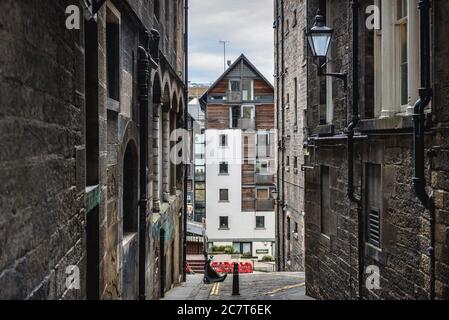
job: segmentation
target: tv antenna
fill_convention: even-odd
[[[231,42],[229,41],[223,40],[219,40],[219,43],[222,44],[223,44],[223,63],[224,71],[226,71],[226,45]]]

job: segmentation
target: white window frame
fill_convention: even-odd
[[[248,79],[242,79],[241,82],[242,97],[242,101],[253,101],[254,99],[254,80],[252,79]],[[249,98],[247,99],[244,98],[243,82],[245,81],[250,81],[250,87]]]
[[[407,18],[397,19],[397,0],[389,1],[383,0],[381,8],[382,31],[381,38],[381,80],[375,82],[376,108],[380,102],[381,106],[380,118],[413,113],[413,105],[418,98],[419,78],[419,15],[415,0],[408,0],[407,9]],[[401,100],[401,70],[400,66],[401,60],[401,41],[400,27],[407,22],[407,84],[408,100],[406,104],[402,105]],[[381,88],[376,88],[379,86],[379,82],[381,82]]]

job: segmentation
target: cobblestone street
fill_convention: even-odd
[[[240,279],[240,296],[232,296],[232,285],[233,277],[231,273],[223,283],[211,284],[203,284],[202,279],[202,275],[188,275],[187,282],[170,290],[166,295],[165,300],[307,300],[312,299],[305,294],[304,279],[304,273],[300,272],[279,272],[277,273],[263,273],[243,274],[239,275]]]

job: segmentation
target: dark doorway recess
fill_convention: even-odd
[[[165,269],[165,249],[164,251],[165,243],[165,230],[161,228],[160,233],[160,252],[159,263],[160,273],[159,271],[160,277],[160,297],[163,298],[165,294],[165,278],[166,274]]]
[[[128,144],[125,152],[123,166],[123,233],[125,234],[137,232],[138,224],[138,159],[137,150],[135,144],[131,140]]]

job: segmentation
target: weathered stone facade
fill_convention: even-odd
[[[66,29],[66,9],[73,1],[47,1],[2,1],[2,8],[10,13],[0,21],[1,47],[0,70],[0,89],[2,98],[0,114],[2,150],[0,160],[0,169],[2,173],[0,231],[0,298],[33,299],[137,299],[139,283],[139,206],[142,202],[139,178],[141,165],[147,165],[147,233],[146,238],[145,295],[147,299],[155,299],[182,280],[183,232],[183,206],[182,165],[172,165],[169,158],[170,138],[168,133],[182,126],[184,99],[183,1],[169,1],[169,9],[159,1],[106,1],[94,18],[81,0],[75,3],[81,11],[81,30]],[[150,70],[148,116],[148,163],[141,162],[141,107],[139,92],[140,59],[139,46],[145,46],[145,32],[155,28],[160,34],[160,63]],[[66,269],[69,265],[79,267],[81,288],[68,290],[66,286]],[[164,135],[159,135],[158,118],[164,118]],[[160,197],[157,186],[164,180],[164,195]],[[162,176],[155,169],[164,167]]]
[[[304,155],[304,115],[306,111],[307,98],[306,94],[307,86],[306,80],[307,64],[305,47],[306,43],[305,34],[306,21],[305,16],[306,1],[288,0],[275,0],[275,42],[276,86],[275,91],[276,111],[276,117],[279,141],[278,170],[278,183],[279,199],[277,207],[277,265],[279,270],[292,271],[304,271],[304,174],[302,170]]]
[[[348,201],[348,165],[346,127],[349,122],[352,104],[351,93],[354,83],[351,77],[353,62],[351,58],[352,19],[350,1],[329,0],[327,12],[331,12],[331,22],[334,32],[331,49],[334,72],[348,72],[349,80],[348,103],[340,80],[332,79],[333,118],[325,124],[320,123],[320,79],[312,59],[308,60],[308,91],[307,114],[308,151],[305,179],[305,232],[306,254],[305,265],[307,294],[320,299],[428,299],[430,295],[430,261],[428,249],[431,245],[430,234],[432,226],[429,213],[417,198],[413,188],[414,165],[413,158],[413,124],[411,115],[401,111],[389,117],[373,117],[374,97],[373,89],[375,61],[372,48],[372,31],[365,28],[365,8],[373,2],[360,0],[359,41],[359,88],[361,120],[356,128],[354,167],[355,195],[361,199],[360,204]],[[428,190],[433,194],[436,210],[435,236],[436,270],[435,275],[436,299],[449,299],[448,281],[449,235],[447,205],[448,193],[447,140],[448,136],[449,102],[447,82],[449,74],[449,46],[444,37],[449,11],[449,4],[445,1],[434,0],[432,4],[433,24],[433,102],[427,118],[426,150],[425,163]],[[309,28],[313,25],[319,1],[312,0],[308,2],[307,14]],[[370,288],[364,284],[372,273],[373,267],[377,268],[380,279],[380,288]],[[379,228],[380,238],[378,245],[370,243],[369,234],[378,232],[370,228]],[[375,227],[369,220],[373,212],[380,223]],[[409,96],[415,96],[416,92],[409,92]],[[359,222],[363,227],[359,235]],[[359,220],[359,209],[363,220]]]

